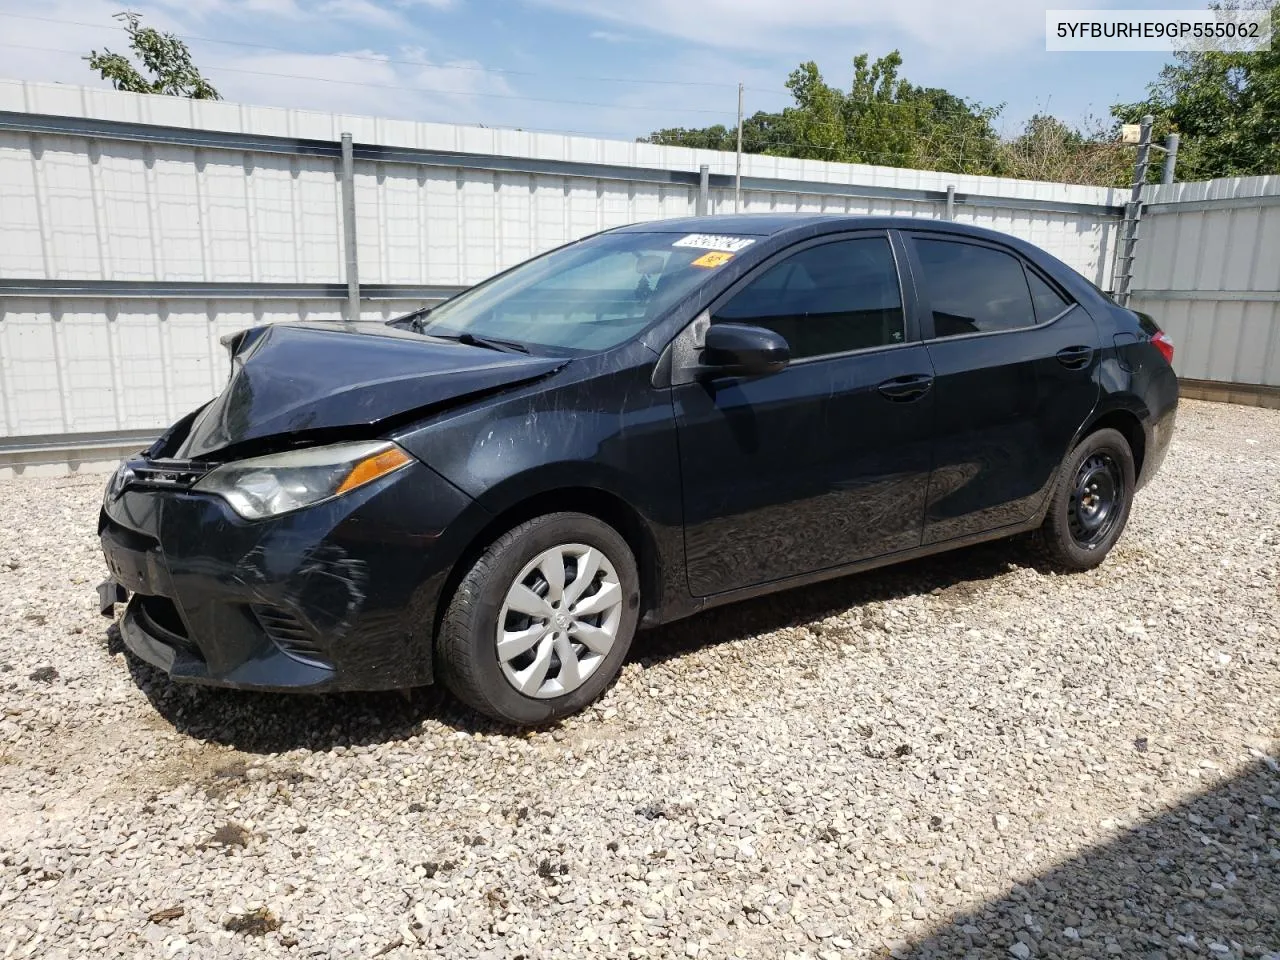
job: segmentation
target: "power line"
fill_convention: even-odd
[[[736,84],[696,81],[572,75],[563,76],[543,72],[487,67],[479,64],[439,63],[390,57],[365,56],[358,54],[303,51],[245,41],[230,40],[179,33],[179,39],[305,56],[323,57],[375,64],[390,64],[444,71],[473,71],[514,76],[542,77],[589,82],[736,89]],[[422,92],[459,96],[471,96],[577,106],[667,112],[673,108],[606,104],[596,102],[420,87],[411,87]],[[979,121],[969,109],[961,106],[943,110],[926,102],[892,102],[868,98],[854,98],[842,93],[845,101],[881,108],[910,109],[934,116],[958,116]],[[386,89],[406,89],[405,85],[391,85],[368,82],[262,71],[215,65],[221,71],[287,79],[300,79]],[[116,32],[120,28],[109,24],[0,12],[1,17]],[[79,52],[62,49],[0,43],[1,47],[70,54]],[[702,108],[682,108],[680,112],[729,117],[730,113]],[[753,87],[743,89],[770,96],[787,97],[787,91]],[[809,143],[811,149],[839,149],[816,147]],[[1001,140],[1007,138],[1002,127]],[[775,113],[792,107],[788,104]]]
[[[544,71],[532,71],[492,67],[476,64],[440,63],[391,57],[366,56],[352,53],[330,53],[298,50],[246,41],[231,40],[187,34],[174,34],[180,40],[217,44],[296,55],[324,57],[376,64],[390,64],[450,71],[472,71],[513,76],[540,77],[573,81],[688,87],[702,87],[736,90],[737,84],[706,81],[653,79],[620,77],[552,74]],[[842,94],[846,102],[902,109],[922,109],[930,113],[973,117],[972,113],[960,106],[943,112],[930,104],[889,102],[867,98],[855,98]],[[1,17],[116,32],[119,28],[109,24],[0,12]],[[746,91],[777,97],[792,98],[788,91],[747,86]],[[717,113],[721,111],[694,110],[684,112]],[[555,100],[550,102],[574,104],[579,102]],[[30,49],[48,49],[52,52],[72,52],[34,47]],[[234,68],[219,67],[226,71]]]
[[[674,111],[671,106],[650,106],[631,104],[617,104],[506,94],[472,90],[451,90],[407,84],[390,84],[264,71],[213,64],[209,72],[215,71],[283,79],[288,79],[382,89],[428,93],[462,97],[474,97],[622,110],[629,111],[642,110],[669,113]],[[80,51],[0,42],[0,48],[28,50],[47,53],[56,53],[84,57]],[[683,112],[704,114],[723,117],[731,115],[722,111],[700,108],[681,108]]]
[[[864,105],[889,108],[917,110],[927,115],[942,116],[962,116],[977,120],[982,119],[975,115],[971,107],[963,106],[953,106],[944,109],[926,100],[898,102],[863,97],[857,98],[837,90],[845,103],[855,103]],[[783,96],[782,91],[772,91],[762,88],[746,87],[747,91]]]
[[[295,55],[318,56],[379,64],[394,64],[443,70],[462,71],[467,70],[516,76],[545,77],[590,82],[709,87],[736,90],[736,84],[714,82],[550,74],[545,72],[486,67],[480,64],[436,63],[389,57],[365,56],[359,54],[304,51],[245,41],[230,40],[186,34],[174,34],[179,39],[185,41],[227,45]],[[65,26],[79,26],[115,32],[121,29],[114,25],[1,12],[0,17],[42,22]]]
[[[968,154],[962,150],[939,150],[931,137],[919,137],[915,150],[869,152],[857,150],[859,159],[836,161],[847,163],[889,166],[899,168],[913,162],[952,163],[959,166],[995,172],[1007,155],[1001,155],[1013,146],[1008,140],[993,145],[993,155]],[[762,147],[766,150],[777,147],[793,147],[808,151],[834,152],[843,148],[790,141],[752,140],[744,138],[744,148],[749,146]],[[1078,157],[1091,157],[1107,151],[1123,150],[1124,145],[1116,143],[1089,143],[1078,146]],[[683,147],[694,149],[716,149],[704,147],[693,147],[676,139],[659,138],[646,141],[657,145]],[[794,155],[745,151],[751,156],[777,156],[796,159]],[[974,175],[971,170],[952,171],[960,175]],[[715,152],[732,153],[731,148]]]
[[[959,143],[963,146],[972,145],[977,148],[985,144],[993,145],[1015,143],[1023,134],[1010,138],[991,129],[989,138],[980,128],[971,131],[958,133],[935,131],[914,131],[908,135],[930,143]],[[841,119],[821,120],[806,118],[802,122],[804,127],[821,131],[834,131],[842,136],[850,130],[849,126]],[[810,142],[804,143],[776,140],[765,137],[745,137],[744,142],[759,144],[771,144],[781,146],[799,146],[830,151],[844,149],[841,145],[824,146]],[[1096,146],[1102,148],[1123,148],[1124,144],[1114,141],[1103,141],[1083,139],[1080,146]],[[685,136],[700,134],[700,129],[685,130]],[[724,136],[728,139],[732,131],[726,125]],[[666,134],[665,136],[678,140],[681,134]],[[664,136],[663,131],[654,131],[650,136]],[[678,130],[683,128],[667,128]]]
[[[923,133],[917,132],[912,135],[916,140],[931,143],[958,143],[962,145],[972,144],[976,149],[985,142],[995,145],[996,140],[987,141],[977,136],[968,136],[961,134],[939,133]],[[801,146],[811,149],[833,151],[845,149],[843,145],[834,145],[825,146],[818,143],[774,140],[767,137],[752,137],[746,136],[743,143],[785,146]],[[835,120],[808,125],[843,131],[847,129]],[[688,145],[681,141],[679,134],[668,135],[678,145]],[[655,131],[649,136],[665,138],[662,131]],[[725,138],[729,139],[731,131],[726,127]],[[695,129],[687,132],[695,135],[701,132]]]

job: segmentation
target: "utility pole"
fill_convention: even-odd
[[[347,318],[350,323],[360,321],[360,301],[355,213],[354,164],[352,134],[343,132],[341,136],[341,189],[345,263],[345,269],[348,291]]]
[[[740,212],[741,204],[741,175],[743,140],[743,82],[738,83],[737,136],[736,170],[735,175],[735,196],[734,207],[735,213]]]
[[[1166,139],[1165,152],[1165,159],[1162,177],[1162,184],[1168,185],[1174,183],[1175,177],[1176,162],[1180,141],[1180,135],[1176,133],[1170,133]]]

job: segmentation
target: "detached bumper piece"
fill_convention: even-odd
[[[97,587],[100,614],[106,617],[113,618],[115,604],[127,602],[128,598],[128,590],[113,578],[108,578],[100,583]]]

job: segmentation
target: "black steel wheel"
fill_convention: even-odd
[[[1127,440],[1119,431],[1107,428],[1087,435],[1065,460],[1040,533],[1040,538],[1051,560],[1069,570],[1085,570],[1095,567],[1103,561],[1120,536],[1129,517],[1136,480],[1135,462]]]
[[[1127,493],[1122,469],[1114,457],[1103,450],[1089,456],[1078,466],[1068,501],[1068,524],[1073,540],[1081,547],[1091,549],[1104,542],[1110,535],[1122,513],[1121,504]]]

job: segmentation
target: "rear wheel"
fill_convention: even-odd
[[[1091,569],[1101,563],[1119,538],[1128,520],[1135,488],[1136,469],[1132,452],[1124,435],[1113,429],[1103,429],[1087,436],[1072,452],[1063,465],[1055,492],[1041,530],[1041,540],[1050,558],[1059,565],[1074,570]]]
[[[485,551],[460,582],[443,619],[436,643],[437,659],[444,682],[460,700],[479,711],[504,722],[521,725],[539,725],[576,712],[600,697],[619,672],[635,631],[639,607],[639,579],[633,554],[620,535],[598,519],[584,514],[557,513],[530,520],[503,535]]]

